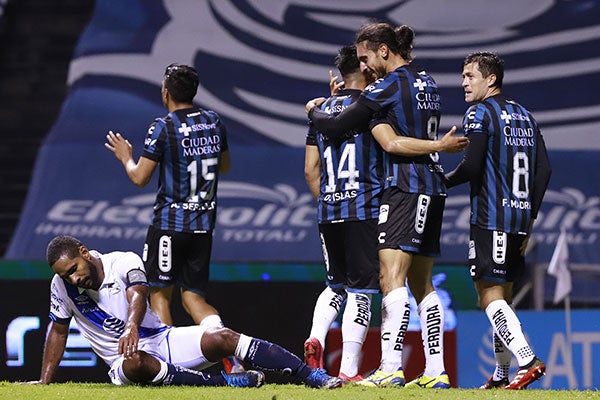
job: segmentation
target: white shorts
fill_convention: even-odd
[[[164,331],[158,335],[148,338],[141,338],[139,342],[138,350],[143,351],[163,361],[190,369],[201,370],[215,364],[215,362],[211,362],[206,359],[201,350],[200,344],[202,336],[206,330],[212,328],[211,326],[193,325],[195,326],[177,327],[173,327]],[[124,357],[122,356],[115,360],[112,364],[108,374],[113,384],[118,385],[122,385],[133,384],[124,375],[122,369]]]

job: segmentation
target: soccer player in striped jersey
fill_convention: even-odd
[[[454,127],[440,141],[436,141],[440,117],[440,98],[435,82],[431,76],[411,63],[411,53],[414,34],[410,27],[402,26],[395,29],[384,23],[370,23],[360,29],[356,37],[357,54],[362,66],[381,78],[366,88],[357,101],[335,117],[331,117],[315,108],[315,100],[306,104],[309,116],[317,128],[331,137],[337,137],[340,133],[371,119],[372,134],[384,149],[385,182],[381,202],[378,225],[378,253],[380,261],[380,285],[382,293],[382,356],[380,368],[359,383],[369,386],[404,386],[405,380],[402,364],[403,340],[407,330],[410,312],[406,279],[417,302],[421,322],[426,361],[425,372],[410,384],[426,387],[447,388],[451,386],[443,361],[443,308],[432,283],[433,257],[439,254],[439,241],[445,194],[442,169],[438,161],[437,151],[454,152],[462,150],[467,143],[467,139],[454,137]]]
[[[156,386],[164,385],[259,387],[264,383],[264,374],[259,371],[214,374],[199,372],[227,356],[235,356],[258,368],[290,374],[300,379],[309,387],[331,389],[341,386],[342,382],[339,378],[328,376],[323,369],[312,369],[299,358],[279,345],[238,333],[232,330],[203,324],[183,327],[165,325],[148,306],[149,292],[147,278],[141,258],[136,253],[116,251],[103,254],[89,249],[78,239],[68,235],[60,235],[51,240],[47,248],[46,258],[54,273],[50,292],[50,315],[51,321],[45,343],[40,379],[29,384],[50,384],[61,360],[68,340],[70,321],[74,320],[94,351],[110,368],[108,374],[113,384],[120,385],[139,384]]]
[[[318,224],[327,273],[326,287],[319,296],[315,305],[310,334],[304,345],[305,360],[309,366],[323,368],[323,350],[327,333],[345,300],[346,304],[341,326],[343,346],[339,373],[339,377],[347,381],[358,381],[364,379],[358,374],[361,357],[361,351],[370,323],[372,294],[379,292],[379,265],[376,242],[379,199],[383,184],[382,149],[370,134],[367,123],[360,128],[349,131],[341,139],[331,139],[316,130],[311,124],[306,138],[305,175],[307,183],[318,204]],[[321,104],[321,109],[332,114],[338,113],[356,100],[368,83],[372,82],[371,74],[361,72],[359,60],[356,55],[356,48],[352,45],[340,49],[334,61],[344,82],[344,88]]]
[[[136,186],[143,187],[148,183],[155,169],[159,167],[159,187],[154,206],[152,222],[148,230],[143,252],[143,256],[151,287],[151,306],[165,324],[172,324],[170,304],[174,286],[180,286],[182,305],[195,322],[223,327],[218,311],[205,301],[212,244],[212,232],[215,224],[217,205],[217,186],[220,173],[228,172],[230,165],[226,129],[220,117],[216,112],[198,107],[193,104],[199,82],[198,74],[194,68],[186,65],[172,64],[166,68],[161,87],[162,100],[169,113],[164,117],[156,118],[148,130],[143,152],[137,163],[132,159],[132,145],[120,134],[109,131],[106,146],[122,162],[129,177]],[[232,367],[236,370],[243,368],[236,359],[224,360],[227,370]]]
[[[497,363],[494,373],[482,387],[486,389],[501,387],[508,389],[523,389],[546,373],[544,363],[536,357],[522,331],[520,322],[512,306],[512,283],[522,274],[525,267],[524,254],[534,221],[537,216],[551,174],[551,170],[544,141],[536,121],[529,111],[520,104],[504,96],[501,91],[504,73],[504,63],[495,53],[479,52],[468,55],[464,60],[462,76],[466,102],[474,103],[466,112],[463,121],[464,133],[471,140],[463,160],[455,169],[446,175],[446,183],[448,187],[470,182],[471,210],[469,251],[470,270],[478,295],[480,308],[484,310],[493,328],[494,350]],[[510,383],[508,378],[511,355],[516,356],[519,366],[516,376]]]

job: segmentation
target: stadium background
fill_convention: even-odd
[[[102,146],[108,129],[123,132],[139,153],[149,122],[165,112],[158,98],[163,67],[174,61],[193,65],[200,71],[201,86],[196,103],[219,112],[228,125],[233,165],[219,186],[220,209],[213,256],[213,288],[210,295],[231,327],[282,343],[298,354],[309,327],[313,302],[322,285],[323,274],[315,220],[315,208],[303,178],[303,147],[306,122],[303,106],[307,99],[328,94],[327,75],[337,48],[352,41],[355,29],[369,17],[416,28],[415,56],[437,80],[443,99],[442,131],[459,122],[466,107],[460,87],[460,62],[468,52],[484,49],[498,51],[506,60],[505,92],[531,109],[542,127],[550,153],[554,173],[535,233],[535,246],[529,258],[531,274],[522,283],[520,307],[534,310],[524,315],[527,332],[539,354],[553,362],[539,387],[600,387],[600,370],[591,366],[600,362],[600,300],[596,290],[600,273],[598,169],[600,114],[597,92],[600,87],[600,3],[596,1],[513,0],[502,2],[466,0],[350,1],[325,3],[314,0],[113,1],[109,0],[5,0],[0,2],[0,79],[2,139],[0,154],[0,255],[0,286],[3,304],[14,304],[0,311],[0,339],[6,350],[0,361],[0,379],[33,379],[39,370],[39,353],[47,320],[47,268],[42,261],[47,240],[58,233],[72,233],[99,250],[140,250],[154,196],[155,181],[141,191],[129,182],[119,163]],[[471,388],[485,379],[492,365],[485,316],[475,311],[474,294],[464,266],[468,221],[468,198],[466,188],[451,191],[444,218],[443,253],[436,267],[439,290],[448,294],[449,327],[456,336],[458,385]],[[562,225],[568,232],[574,288],[573,361],[567,361],[562,306],[552,304],[553,279],[544,274]],[[83,366],[93,363],[83,343],[75,340],[64,364]],[[106,379],[101,366],[89,366],[80,379]],[[442,157],[445,168],[453,168],[458,157]]]

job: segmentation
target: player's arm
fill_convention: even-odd
[[[537,216],[552,173],[545,143],[541,134],[538,134],[537,139],[537,148],[536,171],[533,184],[532,193],[532,217],[527,235],[520,249],[522,255],[524,256],[527,249],[529,239],[532,231],[533,225]]]
[[[419,156],[437,152],[454,153],[462,151],[468,144],[468,139],[465,137],[460,137],[454,136],[457,127],[453,126],[440,140],[427,140],[410,137],[398,136],[390,125],[386,123],[379,123],[371,128],[372,134],[384,151],[392,154],[409,157]]]
[[[227,130],[223,122],[220,118],[215,111],[210,112],[215,115],[215,118],[217,122],[218,131],[221,131],[220,140],[221,140],[220,147],[219,161],[218,172],[221,174],[225,174],[229,172],[231,167],[231,159],[230,155],[228,142],[227,137]]]
[[[331,139],[339,138],[353,129],[368,125],[373,113],[371,109],[357,100],[335,116],[332,116],[328,113],[318,108],[315,104],[310,104],[314,99],[307,103],[306,108],[308,116],[318,131],[322,132]]]
[[[69,323],[65,324],[52,321],[45,342],[40,379],[37,381],[30,381],[25,383],[30,384],[48,384],[52,382],[56,370],[62,358],[66,345],[69,329]]]
[[[538,134],[536,144],[537,142],[536,173],[534,177],[532,192],[532,218],[535,219],[541,206],[542,200],[548,186],[550,178],[552,172],[544,140],[541,134]]]
[[[487,135],[480,133],[473,133],[469,135],[469,143],[464,155],[463,159],[455,169],[445,175],[445,183],[448,188],[474,180],[481,174],[482,168],[486,153],[487,141]]]
[[[128,271],[127,276],[128,286],[126,290],[126,296],[129,304],[127,318],[124,331],[119,340],[119,345],[118,352],[126,358],[130,357],[138,350],[139,336],[139,328],[146,313],[149,295],[149,287],[147,283],[147,279],[145,273],[142,269],[133,269]]]
[[[114,153],[117,158],[121,161],[129,178],[136,186],[143,187],[148,183],[157,165],[157,162],[145,157],[140,157],[137,163],[133,160],[132,153],[132,145],[119,133],[114,134],[111,130],[107,135],[107,143],[105,143],[105,147]]]
[[[314,198],[318,200],[320,192],[320,172],[321,164],[319,151],[317,146],[307,144],[305,147],[305,164],[304,171],[305,179],[310,190]]]
[[[219,173],[220,173],[224,174],[229,172],[231,167],[231,161],[230,154],[228,150],[225,151],[220,154],[219,167]]]

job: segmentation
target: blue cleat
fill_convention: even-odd
[[[343,381],[339,378],[328,375],[324,369],[314,369],[312,373],[307,377],[305,382],[306,386],[313,388],[319,388],[332,389],[340,387],[343,385]]]
[[[244,372],[227,374],[225,371],[220,371],[225,380],[227,386],[234,387],[259,387],[263,385],[265,380],[265,376],[263,372],[254,370],[249,370]]]

